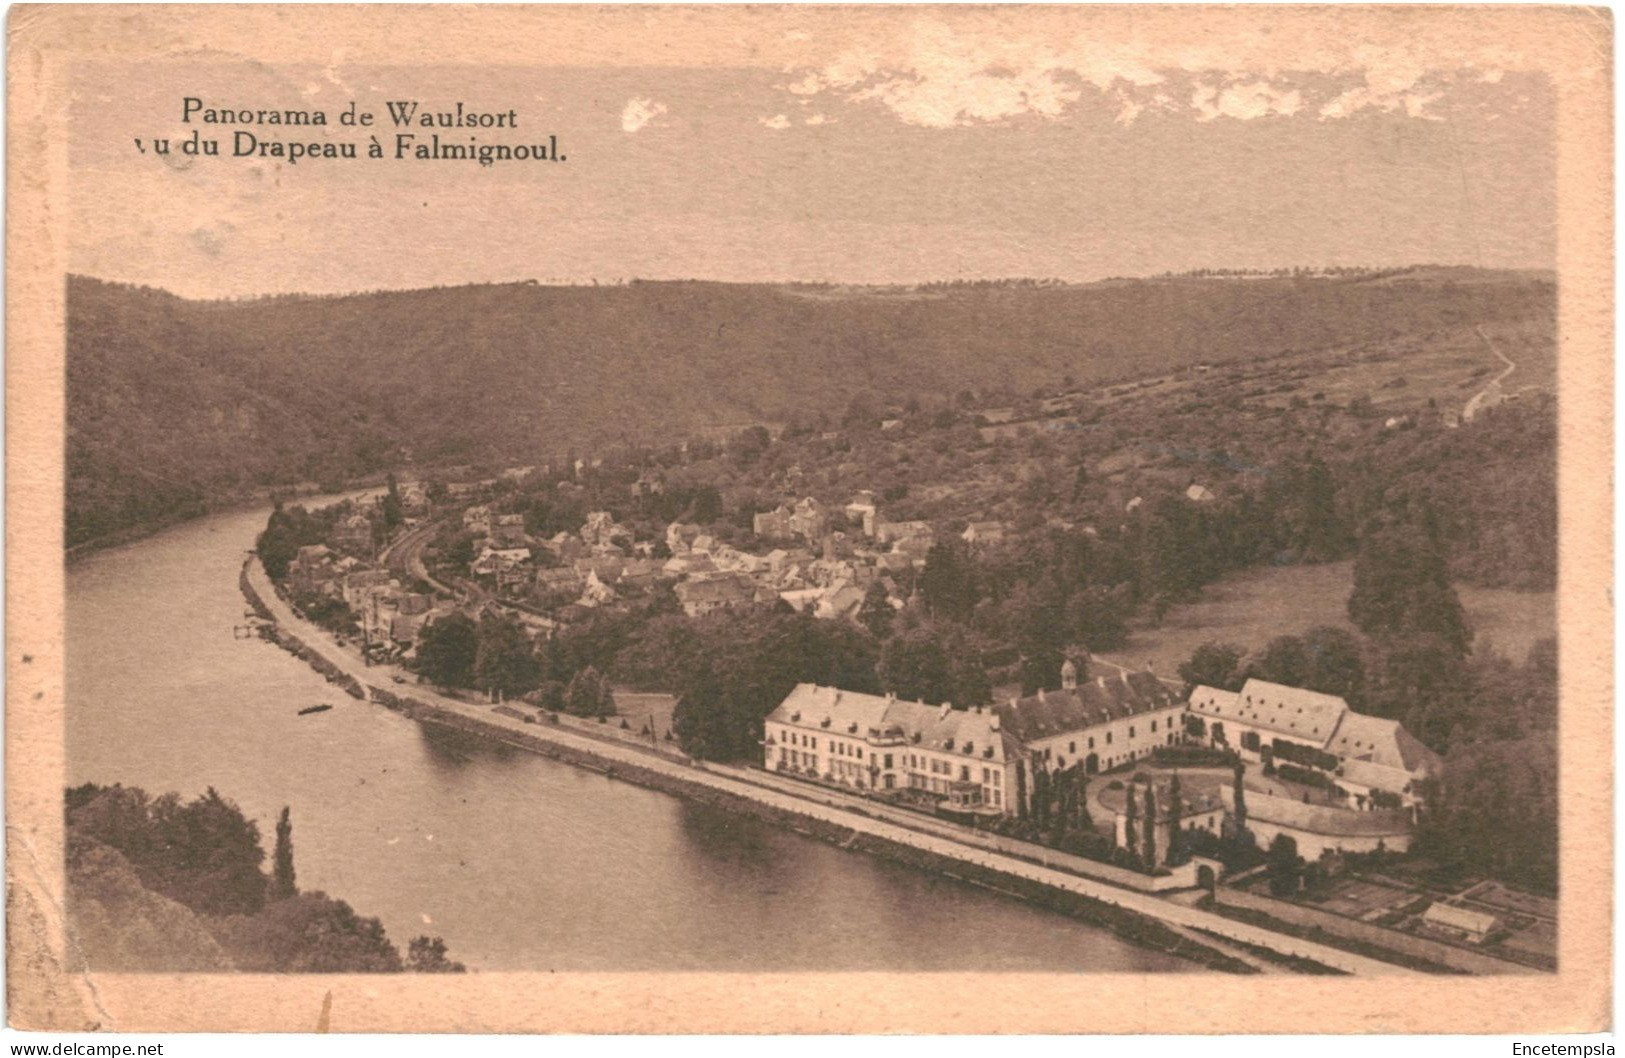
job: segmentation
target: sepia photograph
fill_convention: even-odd
[[[11,1026],[51,1031],[1112,1032],[1598,1031],[1611,1006],[1611,16],[1587,8],[1065,7],[15,8],[11,9],[8,231],[8,995]]]

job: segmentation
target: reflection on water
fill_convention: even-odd
[[[420,932],[442,935],[454,957],[482,970],[1187,970],[1192,964],[1127,945],[1102,931],[936,875],[834,848],[749,818],[660,794],[447,728],[420,724],[341,694],[293,657],[260,640],[232,638],[245,610],[237,585],[237,569],[265,514],[225,514],[77,562],[68,572],[68,782],[120,783],[192,796],[213,784],[259,822],[266,838],[280,806],[291,806],[298,884],[346,899],[363,914],[378,915],[398,945]],[[333,710],[301,717],[296,710],[323,701]]]

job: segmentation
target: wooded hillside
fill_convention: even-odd
[[[916,290],[651,282],[606,287],[476,286],[327,297],[279,297],[237,302],[190,302],[163,292],[70,277],[67,308],[67,544],[71,546],[193,514],[267,486],[309,481],[333,484],[407,463],[521,462],[611,443],[672,441],[707,430],[758,423],[812,422],[841,412],[857,396],[892,402],[978,391],[1020,391],[1070,378],[1080,385],[1159,373],[1195,364],[1387,341],[1457,327],[1553,316],[1555,289],[1549,277],[1455,269],[1428,269],[1368,276],[1116,280],[1087,285],[971,284]]]

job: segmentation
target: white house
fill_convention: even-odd
[[[912,789],[934,797],[955,809],[976,814],[1012,813],[1022,755],[1019,743],[1002,730],[998,713],[986,708],[963,710],[809,684],[798,685],[764,722],[764,764],[766,768],[862,789]]]
[[[1443,765],[1438,755],[1415,738],[1400,723],[1353,712],[1343,698],[1251,678],[1237,693],[1201,685],[1192,691],[1189,701],[1191,733],[1213,745],[1234,748],[1246,759],[1293,765],[1323,772],[1357,804],[1368,802],[1377,807],[1414,806],[1420,798],[1419,784],[1438,775]]]

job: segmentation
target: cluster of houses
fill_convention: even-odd
[[[903,607],[912,571],[921,567],[937,538],[932,526],[924,521],[881,521],[874,494],[864,491],[843,507],[826,507],[811,497],[754,516],[754,532],[768,550],[758,554],[724,543],[699,525],[675,522],[666,527],[663,541],[640,541],[608,512],[592,512],[578,532],[533,540],[525,534],[522,516],[497,514],[486,506],[472,506],[463,513],[463,527],[481,540],[469,572],[504,596],[541,598],[549,606],[600,607],[663,582],[671,583],[685,614],[696,617],[723,608],[782,601],[794,609],[827,618],[854,616],[874,584],[880,582],[892,607]],[[962,537],[975,546],[1004,539],[1004,524],[985,520],[968,526]]]
[[[408,589],[383,569],[376,568],[351,555],[344,555],[323,544],[301,547],[289,566],[286,584],[295,596],[325,596],[342,601],[355,614],[363,644],[377,655],[410,656],[426,623],[457,608],[454,604]]]
[[[951,815],[1018,816],[1031,811],[1036,774],[1078,769],[1085,775],[1121,769],[1147,759],[1157,748],[1196,743],[1236,750],[1252,768],[1243,808],[1248,827],[1265,844],[1280,832],[1295,837],[1303,854],[1314,858],[1323,850],[1405,849],[1425,782],[1439,775],[1440,759],[1396,722],[1354,713],[1342,699],[1254,679],[1234,694],[1201,686],[1187,699],[1150,671],[1079,680],[1078,666],[1068,659],[1061,673],[1062,689],[966,710],[806,684],[797,686],[764,721],[764,767],[785,774],[887,796],[886,791],[913,791]],[[1188,782],[1177,804],[1166,775],[1131,779],[1132,801],[1153,805],[1156,840],[1163,849],[1174,826],[1218,831],[1224,818],[1237,812],[1229,782],[1209,783],[1204,793]],[[1296,760],[1307,783],[1289,782],[1263,763]],[[1122,812],[1116,825],[1120,842],[1128,837]],[[1322,794],[1309,803],[1307,789]]]

